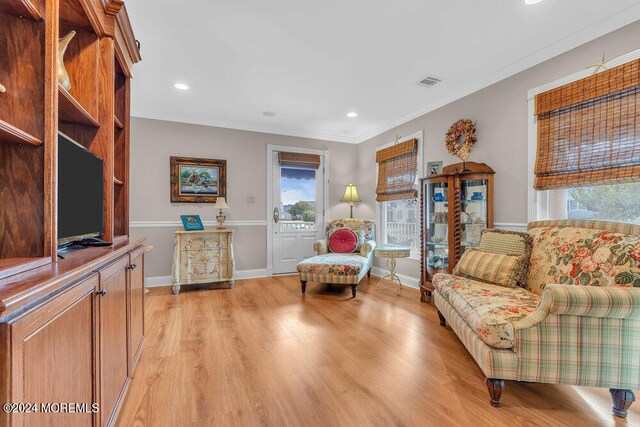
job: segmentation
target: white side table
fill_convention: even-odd
[[[399,286],[397,295],[400,296],[402,289],[402,284],[395,272],[397,258],[406,258],[410,256],[410,248],[406,247],[377,247],[374,251],[375,256],[381,258],[385,258],[387,259],[386,263],[389,273],[379,280],[376,286],[376,290],[378,289],[379,285],[383,280],[388,279],[393,282],[397,282]]]
[[[227,281],[232,288],[234,280],[233,230],[226,229],[208,229],[196,231],[175,230],[174,235],[174,256],[172,272],[173,279],[172,289],[174,294],[178,294],[182,285],[211,283]]]

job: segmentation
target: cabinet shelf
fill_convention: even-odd
[[[22,144],[30,144],[36,146],[42,145],[42,141],[39,139],[27,133],[4,121],[0,120],[0,143],[5,142],[9,143]]]
[[[123,124],[120,120],[115,114],[114,117],[114,123],[116,128],[120,129],[124,129],[124,125]]]
[[[100,126],[98,120],[91,115],[70,93],[59,84],[58,89],[59,97],[58,101],[59,107],[59,120],[64,123],[84,125],[99,128]]]
[[[10,276],[45,265],[51,263],[51,257],[34,257],[32,258],[8,258],[0,259],[0,279],[6,277]]]
[[[43,21],[43,16],[31,0],[2,0],[2,2],[0,5],[0,13],[4,13],[15,16],[28,18],[37,21]]]

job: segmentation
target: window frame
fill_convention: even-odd
[[[387,215],[386,202],[380,202],[376,201],[375,218],[377,226],[376,240],[380,245],[391,246],[398,246],[386,242],[386,231]],[[422,178],[424,166],[423,163],[423,146],[424,148],[423,140],[424,130],[420,131],[397,140],[398,144],[415,138],[418,142],[417,165],[417,177]],[[419,189],[416,199],[416,236],[417,248],[411,248],[409,259],[420,260],[420,221],[419,211],[420,207],[419,198]],[[393,141],[376,148],[376,152],[394,145],[397,141]],[[377,182],[378,176],[378,167],[376,163],[376,171],[375,182]]]
[[[539,94],[593,75],[595,66],[593,66],[568,76],[535,88],[528,91],[528,115],[529,119],[528,132],[528,222],[552,219],[549,214],[550,202],[549,191],[539,191],[534,188],[535,176],[534,170],[536,161],[538,136],[538,121],[535,112],[535,97]],[[606,69],[613,68],[626,63],[640,58],[640,49],[618,57],[617,57],[606,62]],[[596,71],[604,71],[597,68]]]

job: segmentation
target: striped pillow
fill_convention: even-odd
[[[478,248],[483,251],[507,255],[518,256],[520,257],[518,272],[516,273],[518,285],[524,288],[527,288],[528,271],[533,244],[532,236],[528,233],[517,232],[495,229],[483,229],[481,239]]]
[[[518,256],[508,255],[483,251],[478,249],[470,249],[465,252],[456,266],[453,273],[457,275],[484,282],[507,287],[516,287],[518,284],[518,272],[520,257]]]

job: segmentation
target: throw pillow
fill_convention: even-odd
[[[517,274],[520,258],[521,257],[483,251],[475,248],[466,250],[454,269],[454,274],[483,282],[494,284],[507,287],[515,287],[518,285],[517,278]]]
[[[356,249],[358,241],[356,234],[352,231],[347,229],[342,229],[337,231],[336,231],[330,236],[329,243],[329,248],[331,252],[338,253],[351,253]]]
[[[363,230],[356,230],[354,232],[357,238],[357,244],[355,249],[354,252],[358,252],[361,250],[361,246],[365,243],[365,231]]]
[[[527,288],[528,272],[533,244],[533,238],[529,233],[523,232],[518,232],[494,229],[486,229],[482,231],[480,243],[478,247],[481,251],[496,253],[506,255],[520,256],[516,274],[516,279],[518,286]]]

